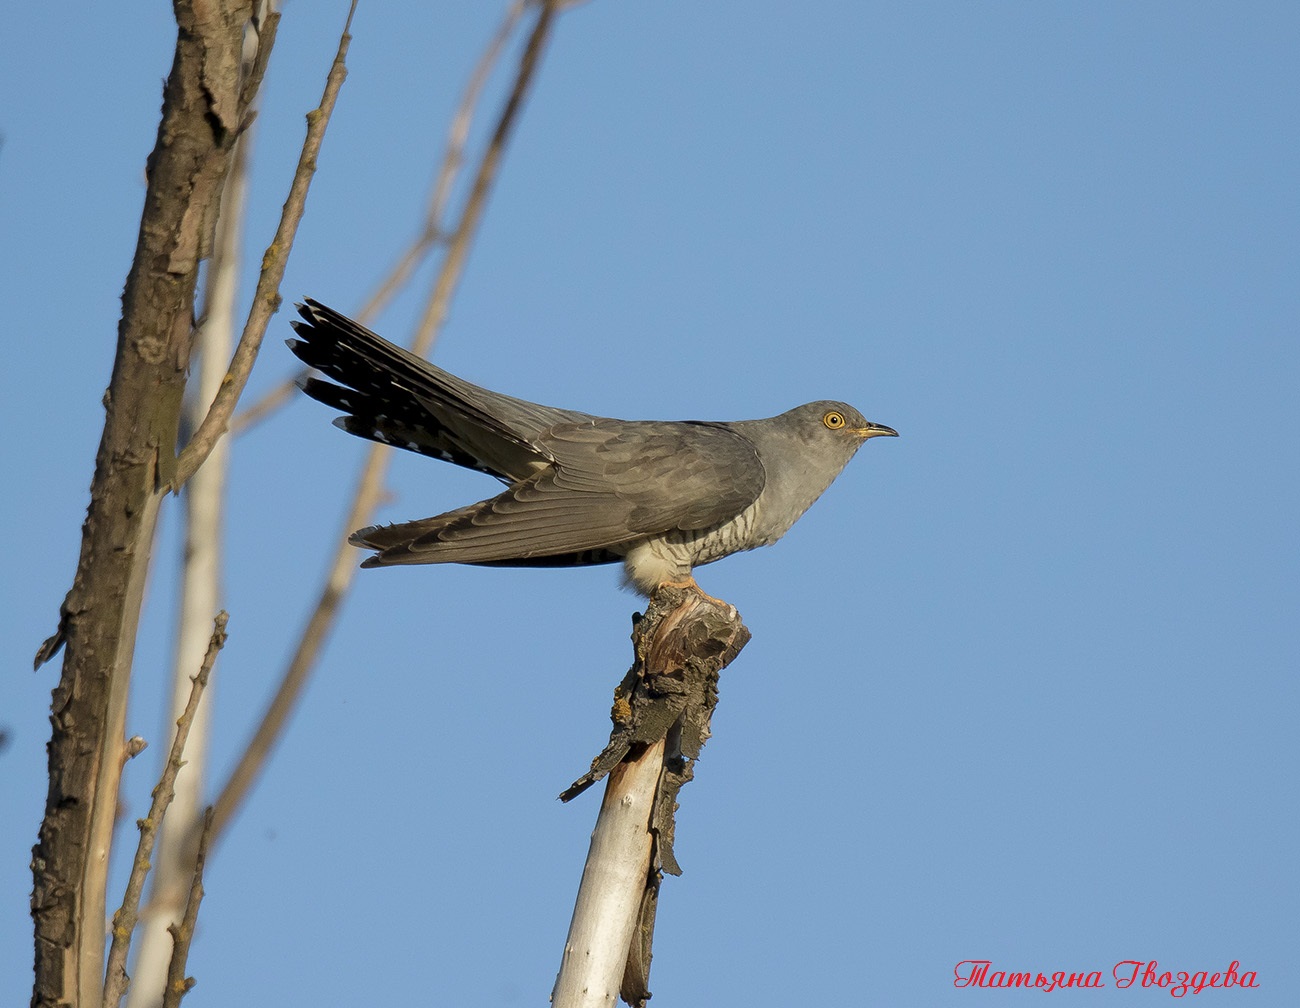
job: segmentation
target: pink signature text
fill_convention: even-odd
[[[1198,994],[1208,989],[1238,987],[1259,988],[1257,971],[1241,969],[1240,961],[1234,959],[1224,971],[1210,971],[1162,970],[1157,961],[1124,960],[1115,964],[1110,972],[1115,986],[1120,989],[1154,987],[1168,990],[1172,997],[1181,997],[1189,993]],[[1107,986],[1101,970],[1055,971],[1050,973],[996,969],[991,960],[965,960],[955,964],[953,985],[957,988],[1031,988],[1048,992],[1068,988],[1102,988]]]

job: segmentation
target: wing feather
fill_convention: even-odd
[[[745,438],[723,425],[593,420],[584,423],[557,425],[542,433],[537,442],[554,458],[553,464],[495,497],[433,518],[356,532],[351,541],[378,551],[365,565],[444,563],[536,564],[539,558],[585,554],[602,555],[604,551],[655,535],[704,530],[734,518],[752,503],[764,486],[765,474],[754,448]]]

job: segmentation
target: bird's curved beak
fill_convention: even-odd
[[[864,440],[878,436],[899,436],[897,431],[887,426],[869,422],[863,427],[854,429],[852,432]]]

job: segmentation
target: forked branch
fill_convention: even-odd
[[[226,430],[250,374],[271,317],[278,310],[280,299],[279,289],[298,227],[305,211],[307,195],[328,124],[347,73],[345,60],[351,39],[350,27],[357,0],[352,1],[319,106],[307,114],[307,130],[298,163],[274,238],[264,253],[258,281],[250,311],[224,380],[205,418],[177,460],[171,488],[179,489],[202,464]]]

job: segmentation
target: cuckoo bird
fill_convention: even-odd
[[[490,474],[508,486],[497,496],[430,518],[356,530],[349,542],[374,551],[362,567],[437,563],[545,567],[623,563],[625,584],[647,597],[662,583],[695,586],[692,568],[778,540],[821,495],[867,439],[898,432],[865,419],[855,408],[837,401],[814,401],[770,418],[739,421],[627,421],[541,405],[480,388],[391,343],[322,303],[307,299],[292,324],[299,338],[287,342],[296,357],[334,381],[309,376],[299,384],[308,396],[343,412],[334,424],[355,435]]]

